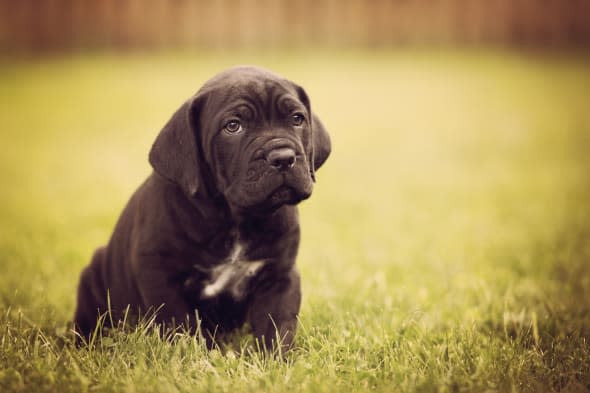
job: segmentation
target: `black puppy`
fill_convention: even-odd
[[[188,323],[190,329],[196,329],[198,315],[202,332],[212,346],[215,337],[248,323],[254,336],[270,347],[278,333],[286,349],[292,342],[301,299],[299,275],[295,266],[300,234],[296,204],[311,195],[315,173],[328,157],[331,149],[329,136],[318,118],[312,114],[308,97],[301,87],[268,71],[253,67],[236,67],[221,73],[210,80],[177,111],[159,134],[148,156],[154,172],[135,193],[124,210],[106,247],[99,248],[81,275],[75,318],[76,329],[83,336],[89,336],[96,327],[98,315],[110,310],[113,321],[122,320],[127,310],[135,316],[156,311],[156,321],[168,325]]]

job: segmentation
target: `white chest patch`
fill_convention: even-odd
[[[226,262],[213,268],[210,274],[210,278],[202,290],[201,297],[204,299],[212,298],[224,292],[228,292],[232,297],[238,300],[243,298],[248,284],[251,278],[255,276],[265,264],[266,260],[256,260],[252,261],[244,260],[243,247],[242,243],[236,242]]]

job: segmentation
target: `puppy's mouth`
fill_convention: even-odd
[[[294,205],[310,197],[313,186],[313,182],[305,156],[293,148],[289,155],[288,148],[277,147],[272,151],[278,154],[254,155],[253,160],[249,162],[247,167],[237,173],[236,178],[224,192],[229,203],[241,210],[263,213],[269,213],[284,205]]]
[[[259,214],[270,213],[284,205],[294,205],[310,197],[312,192],[312,184],[311,180],[306,181],[298,177],[294,178],[290,176],[282,175],[277,176],[267,175],[254,182],[247,182],[240,191],[230,194],[229,202],[235,206],[248,211]]]
[[[307,198],[311,195],[311,193],[298,191],[297,189],[286,185],[281,185],[273,191],[264,199],[256,203],[256,202],[248,206],[242,207],[251,214],[262,215],[268,214],[273,212],[285,205],[295,205]]]
[[[296,204],[310,196],[310,193],[302,193],[297,191],[293,188],[285,185],[282,185],[269,195],[268,201],[271,206],[280,206],[285,204],[292,205]]]

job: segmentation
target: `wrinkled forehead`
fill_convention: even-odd
[[[286,110],[293,106],[300,104],[294,85],[285,79],[269,71],[251,67],[237,67],[221,73],[210,80],[202,87],[201,92],[207,94],[207,101],[206,108],[208,112],[222,110],[232,106],[243,104],[264,112],[269,113],[282,107]]]
[[[209,107],[215,109],[219,110],[236,105],[246,105],[269,114],[275,107],[278,108],[292,101],[297,101],[295,96],[292,91],[274,81],[268,80],[263,81],[249,81],[220,88],[210,92],[207,101]]]

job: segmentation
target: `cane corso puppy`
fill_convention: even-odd
[[[309,99],[301,87],[269,71],[254,67],[241,66],[229,69],[212,78],[191,98],[180,107],[157,136],[148,157],[154,171],[133,195],[121,215],[108,244],[96,251],[90,263],[81,274],[74,323],[79,334],[87,337],[95,330],[98,316],[110,310],[109,322],[154,312],[156,321],[166,326],[186,325],[195,332],[199,325],[210,347],[216,338],[248,323],[253,335],[269,349],[278,336],[286,349],[293,341],[301,299],[300,280],[295,264],[300,237],[297,204],[311,196],[316,171],[329,156],[331,148],[329,136],[319,119],[311,112]]]

